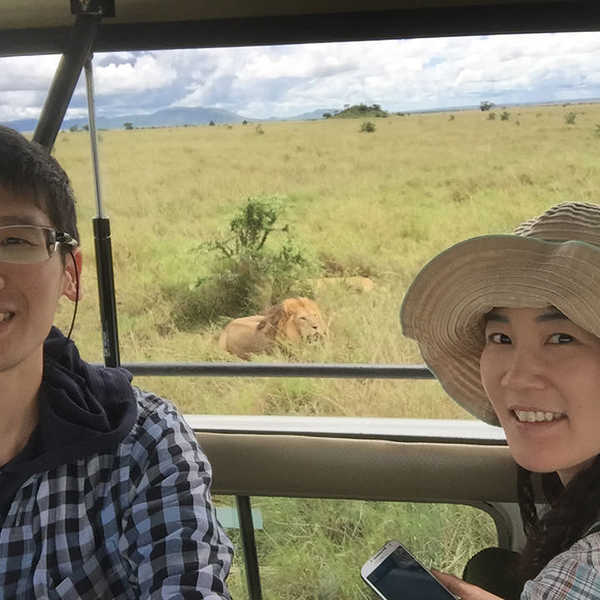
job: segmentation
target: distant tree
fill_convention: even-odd
[[[215,126],[215,122],[212,120],[209,122],[209,126]]]
[[[135,129],[133,123],[129,122],[125,122],[123,125],[124,129],[129,130]]]
[[[73,132],[77,132],[79,129],[78,125],[74,124],[76,125],[72,125],[69,129],[69,131]]]
[[[332,117],[332,114],[330,112],[326,112],[322,114],[323,118],[328,119]]]
[[[89,126],[88,124],[84,124],[82,127],[83,130],[85,131],[89,131]]]
[[[488,111],[496,105],[492,102],[488,101],[481,101],[480,106],[480,110],[483,111]]]
[[[248,123],[248,121],[247,120],[243,120],[242,125],[247,125]]]
[[[365,132],[369,133],[374,132],[376,128],[375,124],[370,121],[366,121],[362,123],[360,128],[360,132]]]

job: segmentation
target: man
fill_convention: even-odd
[[[211,469],[192,432],[171,403],[133,387],[125,370],[94,367],[81,360],[75,345],[51,325],[60,296],[78,300],[82,257],[79,247],[73,194],[66,174],[46,150],[6,127],[0,129],[0,598],[61,598],[78,599],[181,598],[230,599],[225,583],[232,556],[232,545],[218,524],[210,497]]]

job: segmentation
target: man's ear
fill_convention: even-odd
[[[65,261],[63,294],[72,301],[78,300],[82,298],[81,280],[82,262],[82,254],[80,248],[76,248],[71,254],[65,254]],[[79,279],[79,285],[76,284]]]

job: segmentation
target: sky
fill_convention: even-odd
[[[95,54],[94,61],[97,116],[114,116],[150,113],[164,108],[201,106],[223,108],[251,118],[288,117],[318,109],[342,109],[345,104],[376,103],[389,111],[407,111],[477,105],[484,99],[498,104],[600,98],[600,32],[508,35],[255,47]],[[0,122],[38,117],[59,57],[54,56],[0,58]],[[66,117],[86,117],[85,82],[81,77]]]

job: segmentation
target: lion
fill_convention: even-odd
[[[284,346],[289,343],[309,342],[320,339],[327,335],[327,328],[318,306],[315,301],[305,297],[286,298],[280,303],[268,309],[264,315],[254,315],[235,319],[228,323],[219,337],[219,347],[224,350],[247,360],[251,354],[267,352],[278,344]]]

